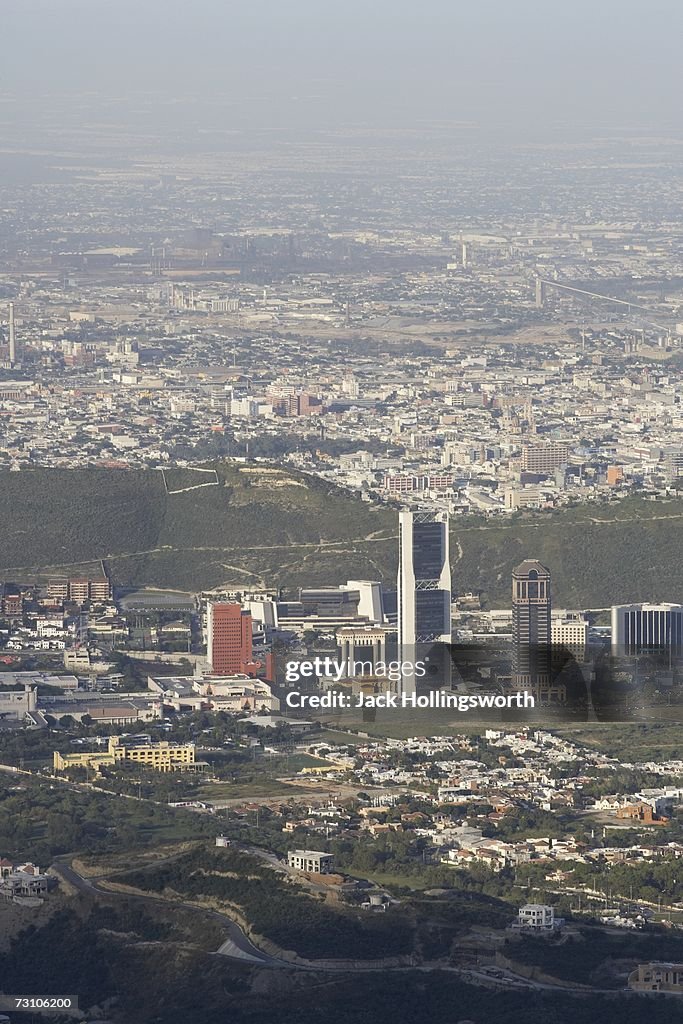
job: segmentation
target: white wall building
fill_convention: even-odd
[[[537,904],[526,904],[519,909],[517,921],[511,925],[513,930],[528,930],[536,932],[551,932],[560,928],[564,923],[563,919],[556,918],[553,906]]]
[[[654,604],[640,603],[612,607],[611,614],[612,638],[612,650],[614,654],[631,655],[654,649],[675,649],[680,653],[683,649],[683,605],[668,603]]]
[[[299,849],[288,852],[287,862],[289,867],[302,872],[320,874],[330,874],[333,864],[333,855],[323,852]]]

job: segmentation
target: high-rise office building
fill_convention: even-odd
[[[657,604],[640,603],[612,607],[611,614],[612,635],[611,640],[613,655],[634,655],[649,651],[669,651],[677,656],[683,654],[683,605],[667,603]]]
[[[589,623],[583,612],[577,611],[558,610],[553,612],[551,616],[551,638],[553,650],[557,652],[567,652],[580,661],[584,661],[588,640],[588,629]]]
[[[679,446],[671,446],[664,450],[664,469],[668,481],[672,482],[683,476],[683,447]]]
[[[252,620],[250,612],[243,610],[240,604],[216,602],[208,604],[207,615],[208,639],[208,659],[212,672],[218,675],[232,675],[240,673],[250,674],[250,669],[253,665]]]
[[[552,473],[556,469],[568,462],[570,449],[568,444],[560,442],[548,442],[546,443],[531,443],[523,446],[521,461],[521,468],[526,471],[542,474]]]
[[[404,511],[399,514],[398,627],[399,656],[405,664],[415,665],[417,661],[429,656],[429,645],[451,642],[451,575],[449,557],[448,512]],[[445,658],[438,678],[431,678],[434,683],[449,681],[445,666],[450,666],[450,660]],[[414,689],[415,677],[404,670],[403,686],[406,691]]]
[[[512,622],[513,656],[512,677],[513,685],[543,694],[549,690],[551,682],[551,572],[537,560],[525,560],[512,571]]]
[[[448,512],[416,512],[404,511],[399,516],[400,550],[398,581],[398,640],[401,647],[438,641],[451,642],[451,577],[449,557]]]

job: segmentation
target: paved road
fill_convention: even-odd
[[[329,964],[324,961],[308,965],[293,963],[268,955],[254,945],[243,930],[227,915],[211,909],[199,907],[188,903],[177,904],[159,897],[115,892],[104,888],[96,880],[81,876],[68,862],[58,860],[52,865],[53,869],[78,890],[110,898],[117,897],[164,905],[169,908],[180,906],[187,910],[207,916],[219,922],[227,933],[227,937],[215,953],[241,962],[264,967],[340,973],[349,973],[354,967]],[[439,963],[406,965],[390,969],[401,971],[444,971],[457,974],[465,981],[476,984],[482,984],[496,988],[531,989],[586,995],[593,993],[614,995],[618,991],[623,994],[625,990],[601,989],[583,990],[579,991],[570,985],[552,985],[517,975],[508,968],[496,969],[492,968],[466,967]],[[386,971],[387,967],[371,964],[365,967],[357,965],[355,970]]]
[[[183,902],[177,903],[159,897],[119,892],[102,887],[96,879],[91,879],[81,875],[65,860],[56,860],[51,868],[66,881],[80,891],[109,898],[116,897],[163,905],[171,909],[179,907],[207,916],[219,922],[228,934],[225,940],[213,955],[221,955],[242,962],[269,968],[281,968],[312,972],[320,971],[338,973],[347,973],[354,970],[381,971],[389,969],[404,971],[415,969],[413,965],[389,968],[385,966],[371,963],[363,966],[362,962],[354,966],[331,963],[324,960],[303,964],[280,959],[264,952],[254,945],[240,926],[224,913]],[[274,855],[266,855],[267,860]]]
[[[187,903],[180,903],[183,908],[211,918],[219,922],[229,935],[216,952],[219,954],[269,967],[285,967],[289,969],[297,966],[269,955],[258,949],[251,941],[243,930],[227,915],[208,908],[203,908]],[[103,887],[95,880],[82,876],[67,862],[58,860],[52,865],[53,869],[67,882],[80,891],[103,896],[153,903],[157,905],[161,903],[172,909],[176,904],[159,897],[116,892]]]

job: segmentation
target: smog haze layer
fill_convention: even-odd
[[[203,148],[209,135],[240,130],[319,131],[356,128],[417,130],[437,124],[451,126],[463,138],[554,142],[588,134],[636,133],[678,135],[681,127],[678,98],[682,90],[679,44],[683,27],[683,12],[675,0],[660,0],[645,7],[630,0],[547,4],[536,0],[487,0],[477,5],[439,0],[418,4],[404,0],[349,0],[342,5],[306,0],[254,0],[250,4],[203,0],[190,4],[176,0],[59,0],[5,0],[3,11],[4,57],[0,77],[2,135],[39,133],[47,118],[52,129],[72,129],[78,121],[150,131],[174,138],[177,146]]]

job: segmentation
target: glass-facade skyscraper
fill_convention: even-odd
[[[449,521],[447,512],[435,511],[402,511],[399,517],[398,625],[399,655],[404,662],[414,663],[425,655],[427,645],[451,642],[451,576],[449,556]],[[404,687],[409,688],[412,680],[404,673]]]

